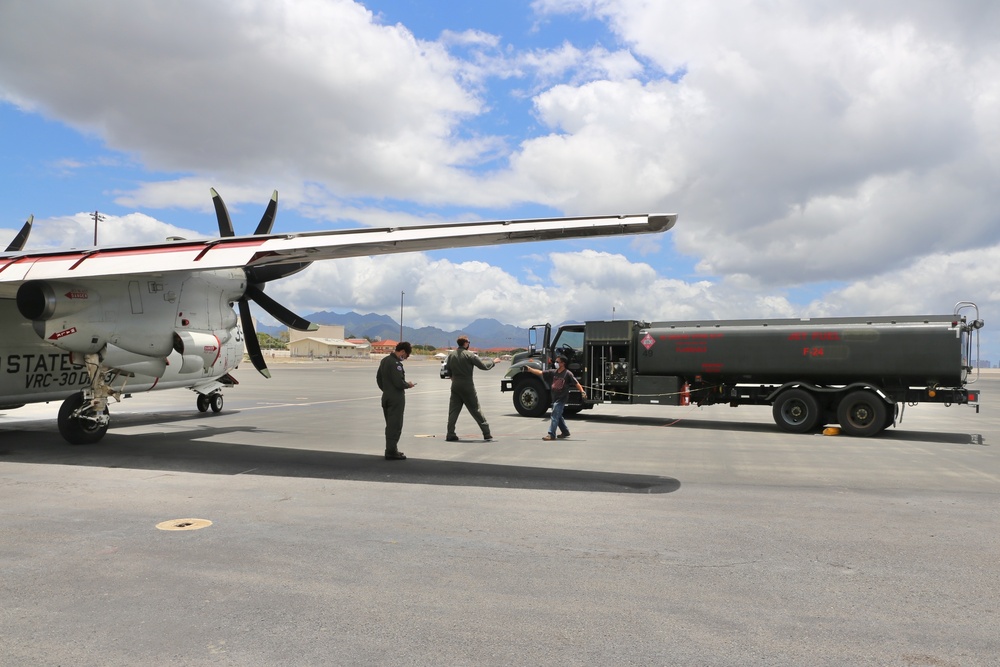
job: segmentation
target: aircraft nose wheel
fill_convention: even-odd
[[[203,413],[208,411],[210,407],[214,414],[215,413],[219,413],[223,409],[224,401],[223,395],[220,393],[215,393],[209,395],[199,394],[196,400],[198,410]]]
[[[208,412],[208,408],[212,408],[212,412],[222,412],[222,406],[225,401],[222,397],[222,393],[217,393],[213,394],[198,394],[197,404],[198,406],[198,412]]]

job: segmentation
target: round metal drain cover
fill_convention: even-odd
[[[177,519],[161,522],[155,526],[160,530],[175,531],[196,530],[207,527],[212,525],[212,522],[208,520],[195,518],[186,518],[182,519]]]

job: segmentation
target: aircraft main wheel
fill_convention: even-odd
[[[544,385],[540,381],[531,379],[521,383],[514,391],[513,402],[515,408],[520,415],[527,417],[539,417],[544,415],[549,406],[548,393]]]
[[[210,403],[213,413],[219,413],[223,408],[224,401],[222,393],[211,394]]]
[[[84,404],[84,399],[82,393],[77,393],[65,400],[59,410],[57,421],[59,432],[66,441],[74,445],[82,445],[95,443],[102,439],[107,431],[109,425],[106,421],[102,424],[86,417],[97,415],[93,410],[89,409],[76,418],[70,415]],[[106,415],[110,414],[106,406],[102,414]]]
[[[777,425],[783,430],[794,433],[806,433],[816,429],[820,419],[820,411],[817,399],[812,393],[802,389],[791,389],[780,394],[773,404],[772,415]]]
[[[838,420],[844,432],[848,435],[862,437],[870,437],[882,431],[886,427],[887,419],[886,413],[888,408],[886,403],[883,399],[873,392],[865,390],[858,390],[849,394],[840,401],[837,410]]]
[[[210,399],[207,395],[199,394],[196,400],[197,409],[203,413],[207,412],[210,406]]]

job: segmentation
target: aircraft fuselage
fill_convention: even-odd
[[[244,356],[243,334],[232,304],[242,295],[246,282],[242,270],[204,272],[179,272],[156,277],[101,279],[88,279],[77,282],[58,281],[33,285],[21,293],[21,304],[9,299],[0,299],[0,321],[7,323],[0,347],[0,406],[64,399],[92,385],[84,362],[85,355],[97,355],[101,360],[100,370],[109,386],[117,392],[189,387],[221,376],[236,368]],[[36,302],[34,310],[24,304],[30,297]]]

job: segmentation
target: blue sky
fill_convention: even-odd
[[[690,0],[540,0],[497,3],[318,0],[221,3],[100,0],[84,3],[15,0],[0,5],[0,213],[0,234],[11,236],[30,213],[37,217],[32,246],[92,244],[94,209],[106,216],[98,233],[103,244],[217,233],[207,188],[215,186],[226,200],[238,231],[251,232],[273,188],[280,191],[277,231],[576,214],[677,212],[676,230],[659,237],[486,248],[328,262],[268,287],[269,293],[299,312],[358,310],[398,315],[399,291],[407,291],[406,323],[457,329],[482,316],[515,324],[620,317],[664,319],[944,313],[964,299],[979,303],[985,321],[984,356],[1000,362],[1000,339],[989,326],[1000,299],[1000,187],[1000,44],[990,27],[1000,24],[1000,8],[980,2],[707,3]]]

